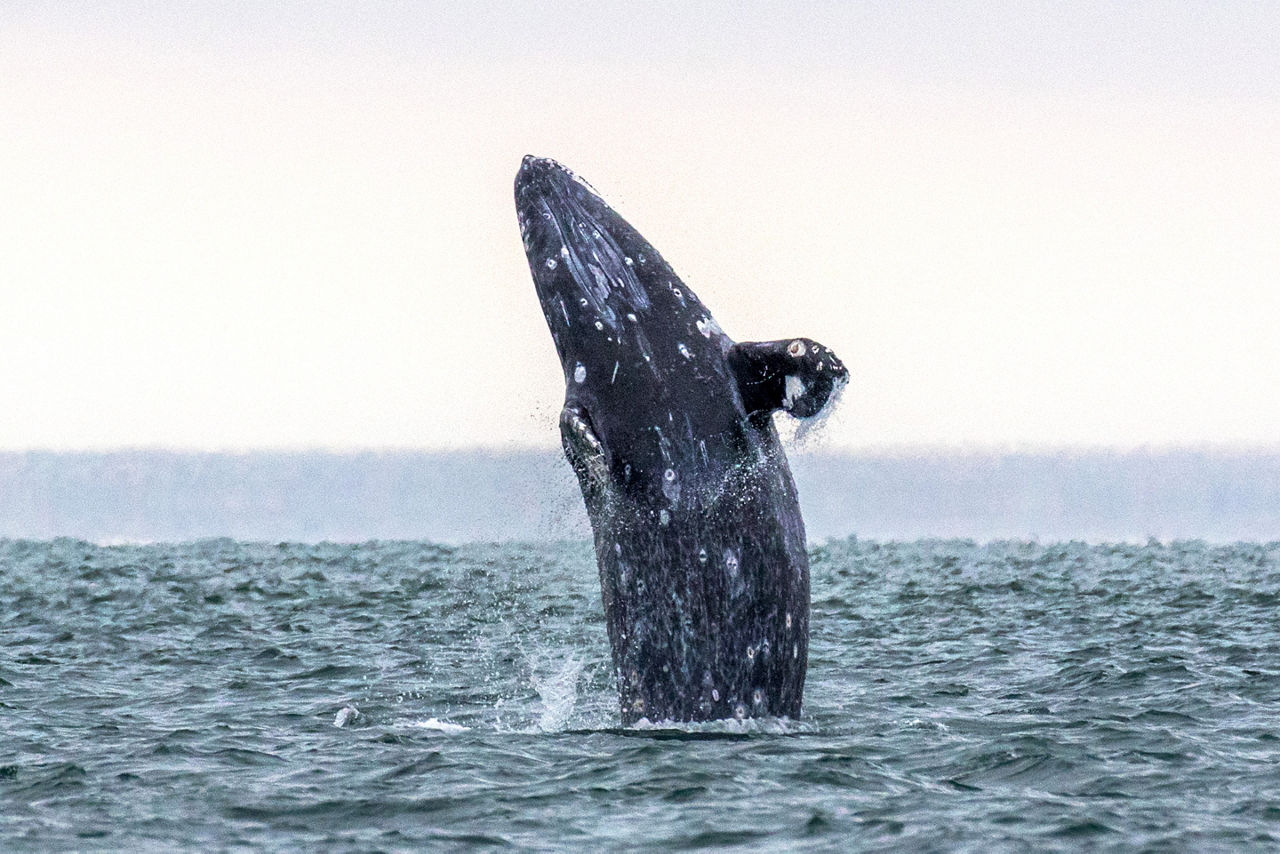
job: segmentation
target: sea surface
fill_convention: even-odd
[[[1280,847],[1280,543],[1214,546],[1198,542],[1123,544],[937,541],[894,543],[839,541],[814,548],[811,665],[802,719],[623,729],[618,722],[593,557],[587,543],[434,545],[429,543],[277,544],[216,541],[115,547],[56,540],[0,542],[0,850],[559,850],[670,849],[1024,851],[1233,850]]]

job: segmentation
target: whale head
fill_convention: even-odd
[[[591,392],[593,397],[611,397],[618,380],[614,365],[629,376],[628,397],[641,390],[636,384],[670,386],[684,374],[691,380],[708,365],[721,366],[732,343],[697,298],[642,235],[606,203],[592,186],[570,169],[549,158],[525,157],[515,178],[515,200],[521,236],[541,306],[557,348],[570,392]],[[652,382],[636,380],[647,374]]]

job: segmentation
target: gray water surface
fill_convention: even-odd
[[[142,849],[364,850],[513,848],[520,850],[763,847],[773,850],[1223,850],[1280,845],[1280,543],[1212,547],[1199,542],[1106,546],[1004,542],[833,543],[812,550],[814,605],[809,681],[802,720],[627,729],[618,726],[594,562],[588,545],[262,544],[215,540],[175,545],[101,547],[73,540],[0,542],[0,844],[5,850]]]

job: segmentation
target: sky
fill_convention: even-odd
[[[538,3],[33,3],[11,0],[0,9],[0,450],[147,447],[214,450],[555,446],[564,379],[524,259],[510,193],[523,154],[555,157],[582,174],[659,249],[737,340],[807,336],[831,346],[852,370],[852,383],[823,437],[828,448],[1275,446],[1280,430],[1280,67],[1274,52],[1280,5],[1256,2],[668,3],[550,0]]]

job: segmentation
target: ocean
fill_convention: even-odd
[[[4,850],[672,850],[1195,851],[1280,847],[1280,543],[1148,542],[1144,544],[834,540],[813,548],[812,657],[801,719],[619,727],[593,556],[587,542],[441,545],[418,541],[302,544],[203,540],[178,544],[108,546],[58,539],[0,541],[0,843]]]

